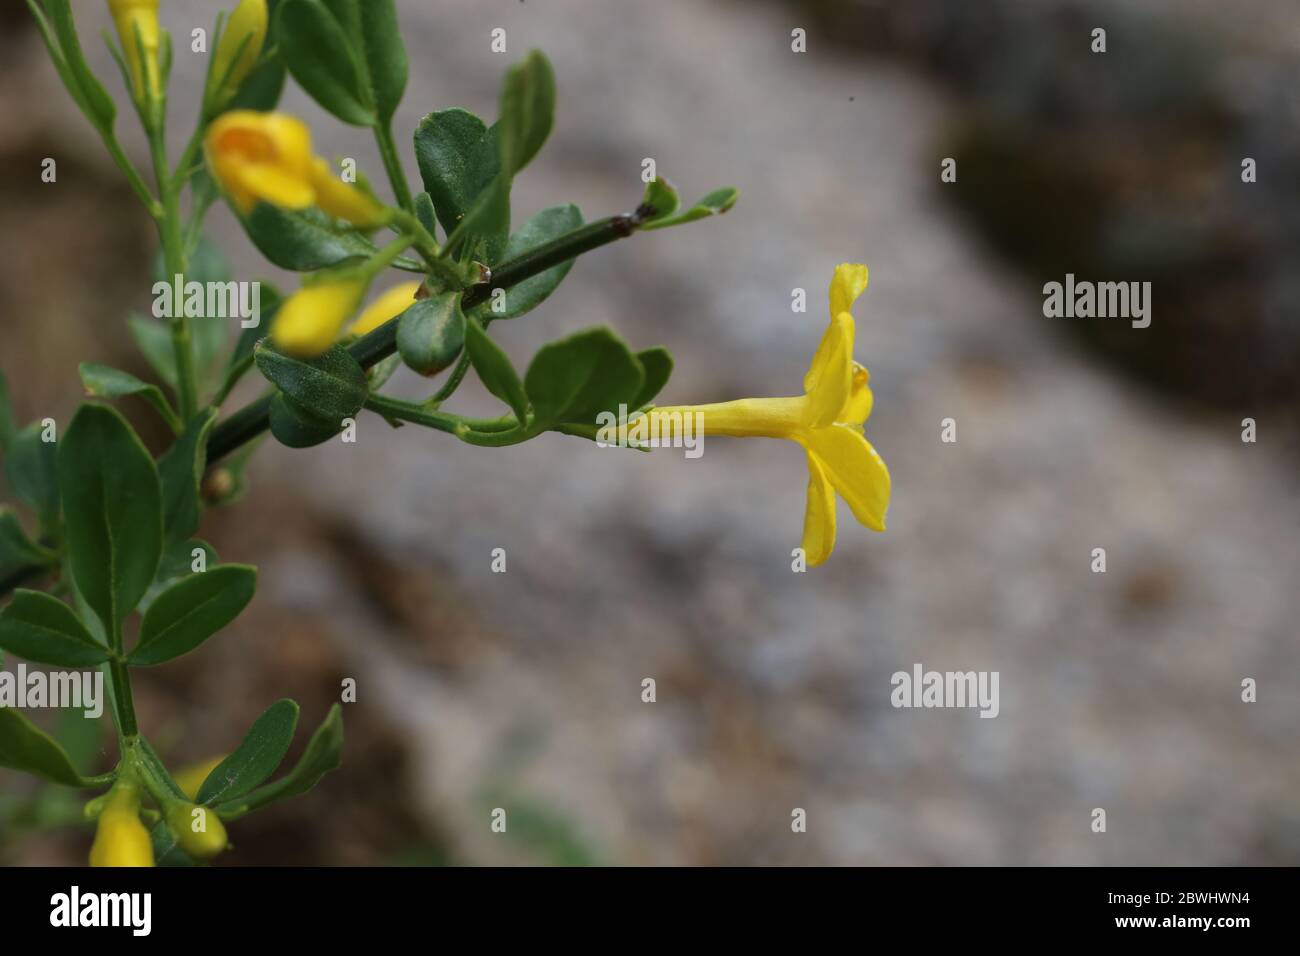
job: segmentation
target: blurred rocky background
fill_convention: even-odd
[[[283,695],[303,704],[303,739],[352,676],[344,766],[307,797],[235,824],[229,864],[507,863],[714,864],[1271,864],[1300,862],[1297,635],[1300,502],[1296,477],[1300,124],[1300,10],[1284,0],[1113,2],[748,2],[713,0],[398,3],[413,66],[398,129],[452,104],[492,117],[503,67],[536,45],[555,62],[560,96],[556,130],[515,188],[516,218],[570,200],[592,218],[636,205],[644,156],[691,197],[734,183],[743,197],[727,217],[625,241],[585,257],[545,307],[492,331],[519,365],[544,341],[579,327],[608,322],[637,347],[664,343],[678,359],[665,399],[698,402],[796,391],[825,321],[823,292],[835,262],[866,261],[873,278],[858,306],[858,358],[870,367],[877,403],[867,429],[895,479],[889,532],[872,535],[842,511],[837,552],[824,568],[792,575],[807,478],[801,453],[785,443],[708,440],[703,458],[607,451],[561,436],[496,451],[364,417],[358,443],[296,451],[264,444],[242,502],[207,517],[203,533],[226,559],[258,563],[263,583],[249,612],[199,653],[137,680],[139,718],[173,766],[230,750],[260,710]],[[0,45],[0,360],[22,419],[72,414],[80,359],[146,372],[122,321],[149,302],[150,226],[59,85],[20,4],[5,5]],[[55,827],[79,807],[0,772],[0,861],[35,864],[84,860],[90,830]],[[931,669],[1000,671],[1001,715],[892,709],[889,676],[918,662]],[[1064,276],[1154,283],[1153,324],[1043,318],[1041,285]],[[180,40],[212,19],[213,4],[167,0],[163,20],[176,37],[172,150],[181,148],[206,63]],[[290,85],[281,106],[310,119],[322,152],[353,156],[377,177],[381,164],[364,132],[339,126]],[[262,262],[224,208],[211,225],[239,278],[293,283]],[[112,83],[117,73],[95,37],[107,13],[76,4],[93,66]],[[496,403],[472,382],[456,396],[459,408],[495,414]],[[58,157],[58,184],[39,183],[44,156]],[[489,30],[507,29],[508,55],[490,53]],[[415,397],[430,385],[407,374],[394,387]],[[491,808],[508,810],[508,833],[489,831]],[[957,183],[939,182],[942,158],[958,159]],[[1108,833],[1089,831],[1093,807],[1107,809]],[[1258,443],[1241,443],[1242,418],[1258,420]],[[1108,30],[1108,53],[1089,51],[1094,27]],[[1240,181],[1244,156],[1258,160],[1258,183]],[[808,290],[809,312],[790,312],[794,287]],[[1089,571],[1094,547],[1107,549],[1107,574]],[[793,807],[808,811],[808,833],[791,833]],[[642,678],[656,678],[658,702],[641,703]],[[1240,701],[1245,677],[1259,681],[1258,703]],[[957,421],[957,443],[940,442],[942,419]],[[807,53],[790,52],[794,28],[807,30]],[[496,547],[507,550],[508,573],[489,570]]]

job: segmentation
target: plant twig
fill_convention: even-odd
[[[461,307],[468,309],[487,300],[495,288],[508,288],[582,254],[632,234],[638,223],[636,215],[619,215],[598,220],[563,235],[500,266],[489,280],[466,291]],[[216,461],[257,436],[268,428],[271,396],[264,396],[234,413],[214,428],[207,445],[208,462]],[[367,369],[396,351],[397,320],[393,319],[373,330],[348,347],[348,352]]]

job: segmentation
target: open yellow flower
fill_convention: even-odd
[[[363,229],[377,228],[387,222],[391,213],[369,194],[332,176],[327,163],[312,154],[310,130],[302,121],[285,114],[233,109],[217,118],[209,127],[204,144],[208,169],[240,212],[247,215],[260,200],[286,209],[304,209],[314,205]]]
[[[90,852],[90,866],[95,867],[150,867],[155,864],[150,834],[139,818],[140,803],[139,792],[134,784],[120,779],[108,795],[98,818],[96,836]]]
[[[279,349],[287,354],[305,358],[315,357],[326,351],[336,340],[345,322],[358,310],[370,280],[364,275],[352,274],[345,277],[314,282],[303,286],[282,303],[277,313],[270,333],[272,340]]]
[[[831,320],[804,379],[805,395],[785,398],[757,398],[697,406],[657,407],[660,426],[672,416],[702,414],[704,435],[755,436],[782,438],[797,442],[805,449],[810,473],[802,546],[809,566],[823,563],[833,550],[836,528],[836,493],[846,501],[857,520],[872,530],[883,531],[890,493],[890,480],[886,465],[864,435],[863,424],[871,412],[873,400],[867,370],[852,359],[855,328],[851,305],[867,286],[868,272],[866,265],[842,264],[836,268],[829,292]]]
[[[160,91],[158,54],[160,41],[160,30],[158,16],[159,0],[108,0],[109,9],[116,26],[133,82],[133,89],[137,99],[144,98],[146,89],[150,97],[156,98]]]
[[[394,287],[383,293],[364,309],[361,314],[348,330],[351,334],[364,335],[405,311],[415,300],[415,296],[422,284],[417,281],[410,281]]]
[[[214,54],[211,70],[211,80],[218,85],[213,99],[217,105],[223,104],[235,95],[259,59],[268,28],[268,10],[266,0],[241,0],[231,15]]]

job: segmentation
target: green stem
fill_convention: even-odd
[[[159,222],[159,229],[163,250],[165,278],[170,282],[175,275],[184,275],[186,265],[182,220],[179,211],[178,178],[169,174],[163,132],[160,128],[149,135],[155,173],[163,208],[163,215]],[[177,307],[171,321],[171,332],[177,372],[177,392],[183,421],[188,422],[197,410],[197,376],[194,366],[191,324],[184,307]]]
[[[399,206],[407,212],[413,211],[413,200],[403,167],[394,143],[390,122],[383,122],[375,125],[373,129],[375,137],[390,183]]]
[[[639,220],[633,215],[620,215],[596,221],[564,235],[504,264],[494,271],[491,280],[472,287],[465,294],[461,307],[468,309],[487,300],[495,288],[508,288],[561,263],[606,244],[634,234]],[[238,411],[214,428],[207,445],[208,462],[214,462],[255,437],[269,427],[270,397],[264,397]],[[397,320],[393,319],[368,333],[348,347],[349,353],[364,367],[369,368],[396,351]]]
[[[128,741],[138,734],[128,667],[120,657],[115,657],[109,661],[109,675],[114,691],[114,699],[116,706],[119,734],[123,741]],[[120,653],[121,636],[119,626],[115,641],[118,646],[115,650]]]
[[[124,152],[115,136],[110,132],[103,135],[103,140],[112,159],[126,178],[129,184],[149,213],[156,220],[160,220],[164,213],[162,205],[151,193],[139,173]]]
[[[457,415],[431,410],[426,406],[380,395],[371,395],[365,403],[365,407],[383,416],[406,421],[452,434],[471,444],[494,446],[501,446],[519,443],[531,436],[527,428],[520,425],[512,419],[507,427],[500,427],[501,419],[481,420],[468,419]],[[486,425],[490,430],[479,430],[478,425]]]
[[[467,426],[459,416],[429,410],[415,404],[386,396],[376,395],[369,396],[365,403],[365,407],[379,414],[421,425],[452,434],[457,434]]]

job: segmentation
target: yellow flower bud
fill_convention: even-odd
[[[166,806],[165,817],[168,825],[177,839],[177,843],[182,850],[196,859],[208,859],[223,851],[229,843],[224,825],[215,811],[184,801],[177,801]]]
[[[307,358],[321,354],[333,344],[345,322],[357,311],[368,285],[368,279],[362,275],[332,280],[325,280],[304,286],[283,302],[278,311],[271,332],[272,341],[286,354]]]
[[[328,214],[348,221],[362,229],[374,229],[386,224],[390,216],[389,211],[363,190],[353,185],[348,184],[332,173],[324,160],[318,158],[313,161],[311,169],[311,181],[316,193],[316,204]]]
[[[99,815],[96,836],[90,852],[91,867],[149,867],[155,864],[149,832],[139,819],[139,794],[134,784],[120,780],[110,792]]]
[[[388,209],[364,191],[333,176],[325,161],[312,155],[310,132],[304,123],[286,114],[236,110],[223,114],[211,124],[204,140],[208,169],[241,213],[248,214],[259,200],[294,210],[316,205],[329,214],[370,230],[386,223],[391,215]]]
[[[349,329],[352,334],[363,335],[375,329],[400,314],[415,301],[415,296],[422,284],[417,281],[411,281],[397,286],[385,292],[363,310],[361,314]]]
[[[233,97],[258,61],[267,31],[268,15],[266,0],[241,0],[231,15],[215,52],[210,77],[218,87],[213,99],[218,106]]]
[[[137,97],[144,97],[146,90],[150,97],[157,98],[160,90],[158,54],[160,39],[160,31],[158,17],[159,0],[108,0],[108,5],[116,26],[133,82],[133,89]],[[140,60],[142,47],[145,61]]]
[[[173,779],[183,792],[192,800],[196,798],[200,787],[210,774],[226,757],[218,756],[205,761],[185,767],[174,774]]]

